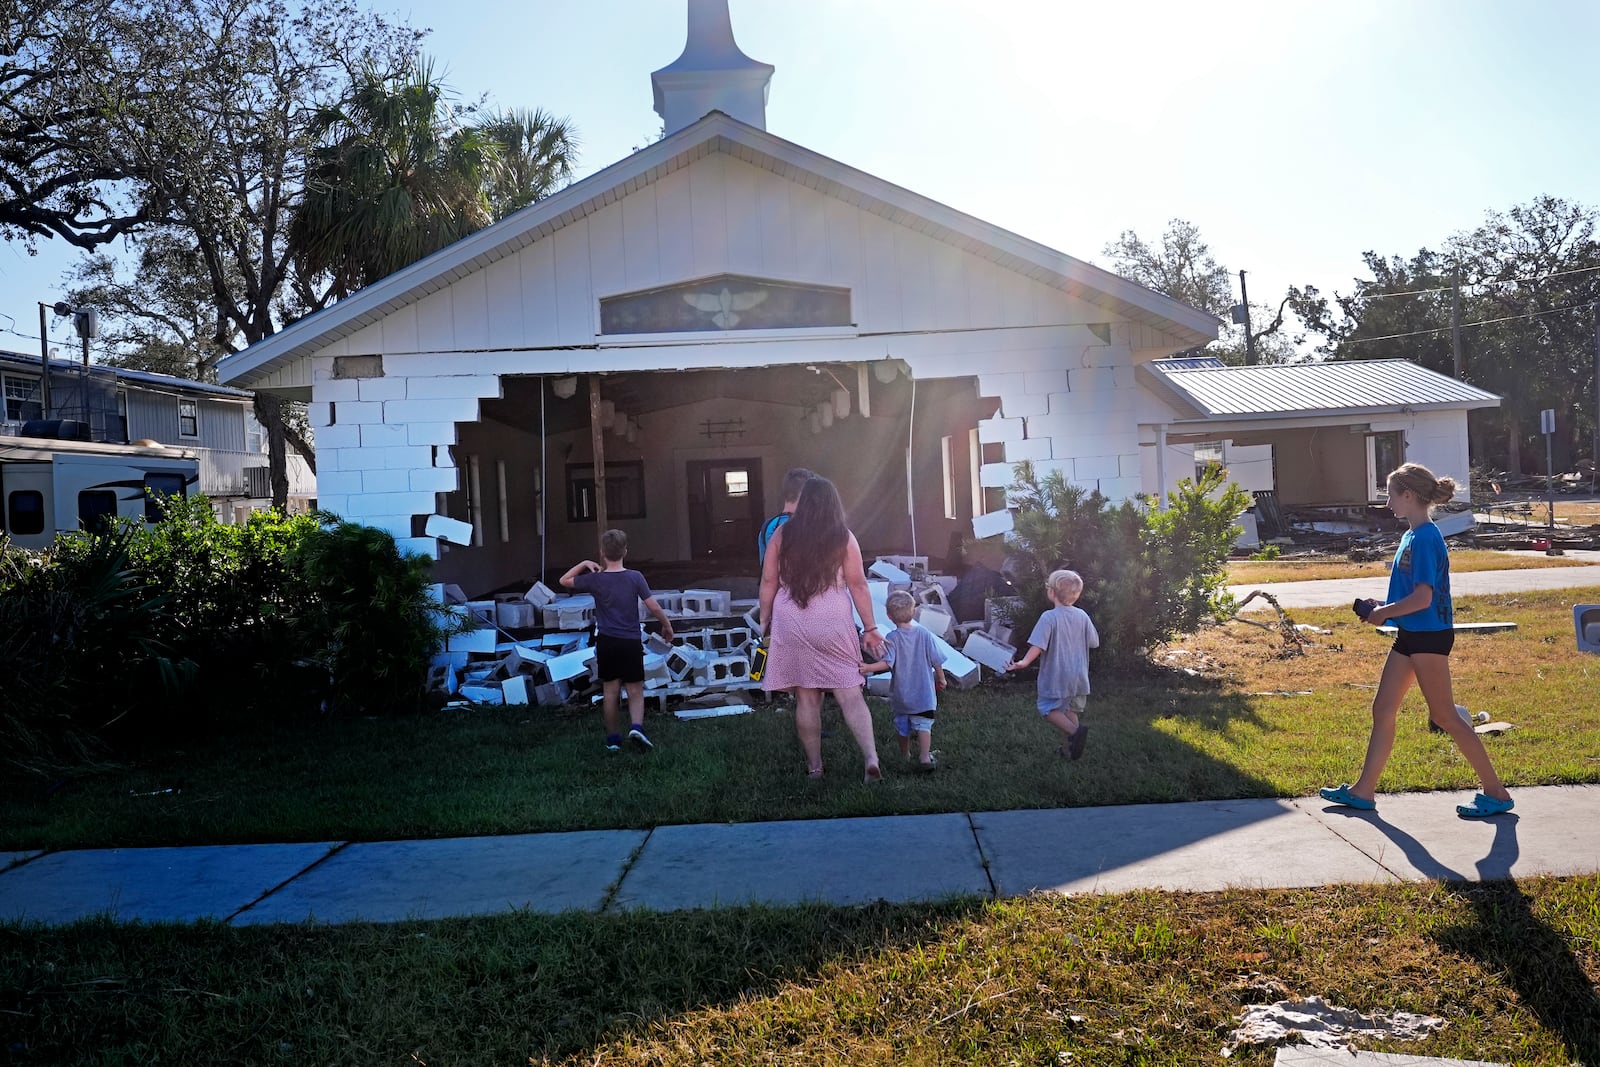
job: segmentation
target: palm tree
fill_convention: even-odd
[[[498,147],[499,157],[486,190],[492,216],[498,220],[559,190],[570,181],[578,147],[576,131],[568,119],[559,119],[540,109],[514,109],[489,116],[476,127]]]
[[[320,145],[309,159],[303,199],[290,224],[290,237],[304,270],[329,276],[334,296],[346,296],[487,225],[492,219],[487,191],[499,163],[499,147],[478,128],[460,124],[447,87],[434,76],[432,61],[420,59],[391,81],[369,68],[358,76],[347,103],[318,112],[313,129]]]

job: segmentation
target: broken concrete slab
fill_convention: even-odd
[[[626,830],[382,842],[353,844],[237,916],[234,925],[292,922],[398,921],[500,913],[523,909],[550,914],[573,909],[597,910],[646,832]]]
[[[530,704],[530,695],[528,681],[524,676],[514,675],[501,683],[504,704],[521,706]]]
[[[557,594],[541,581],[536,581],[530,589],[524,594],[524,598],[537,609],[542,609],[552,603],[556,598]]]
[[[106,914],[119,921],[182,922],[226,918],[327,856],[337,841],[292,844],[78,850],[51,853],[0,873],[0,920],[62,924]]]
[[[582,648],[550,659],[545,665],[552,682],[565,682],[584,674],[595,659],[596,653],[593,648]]]
[[[974,538],[981,540],[995,536],[1011,533],[1015,528],[1014,514],[1008,510],[1002,510],[974,517],[971,522]]]
[[[1009,665],[1016,657],[1016,650],[1013,646],[999,642],[982,631],[975,631],[969,634],[961,650],[965,656],[997,673],[1005,674]]]
[[[1429,1057],[1353,1050],[1345,1048],[1335,1049],[1321,1049],[1302,1046],[1289,1046],[1277,1050],[1274,1067],[1509,1067],[1509,1065],[1487,1061]]]
[[[966,816],[957,813],[884,819],[850,818],[759,823],[663,826],[655,830],[623,880],[613,907],[666,910],[759,903],[784,905],[815,902],[849,906],[881,900],[900,902],[935,900],[956,895],[991,895],[989,883]]]
[[[460,698],[474,703],[488,705],[500,705],[504,703],[504,695],[500,685],[480,685],[464,684],[459,687],[458,694]]]
[[[681,721],[691,721],[700,719],[749,714],[754,710],[749,704],[737,704],[706,708],[683,708],[674,712],[675,717]]]
[[[1306,819],[1290,800],[1254,799],[1230,801],[975,813],[972,818],[999,894],[1016,895],[1037,891],[1067,893],[1120,892],[1146,888],[1209,892],[1233,887],[1276,888],[1397,881],[1393,874],[1328,828]],[[1260,863],[1261,855],[1294,855],[1294,864]]]
[[[913,579],[909,573],[880,556],[867,569],[867,575],[888,582],[893,589],[909,589]]]
[[[1298,799],[1295,803],[1392,874],[1406,880],[1479,881],[1547,875],[1566,876],[1592,872],[1600,855],[1600,785],[1544,787],[1512,792],[1517,805],[1512,813],[1484,819],[1462,819],[1454,806],[1471,801],[1472,791],[1453,793],[1379,794],[1376,812],[1359,812],[1315,798]]]
[[[449,635],[446,640],[446,650],[452,652],[471,652],[492,653],[496,651],[497,639],[497,631],[490,627],[476,629]]]

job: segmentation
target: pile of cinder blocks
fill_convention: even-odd
[[[556,593],[538,581],[526,593],[470,602],[456,585],[434,585],[433,595],[449,628],[464,627],[448,635],[431,662],[429,687],[463,703],[557,706],[596,695],[599,687],[590,632],[596,607],[592,596]],[[645,695],[688,698],[708,693],[758,688],[750,678],[750,657],[758,642],[754,625],[755,602],[735,600],[726,591],[691,589],[654,592],[655,597],[675,623],[675,642],[668,643],[658,635],[645,635]],[[523,637],[509,631],[545,630],[539,637]],[[650,616],[641,609],[641,621]]]
[[[1010,640],[1010,629],[1004,618],[1006,605],[997,599],[987,602],[985,622],[956,622],[948,599],[958,579],[930,571],[927,556],[879,556],[868,568],[868,586],[875,614],[875,622],[885,634],[895,625],[888,617],[885,605],[889,594],[897,590],[909,591],[918,601],[917,624],[933,633],[946,675],[960,688],[972,688],[982,679],[981,666],[1002,674],[1018,652]],[[891,676],[888,672],[868,678],[868,691],[886,695]]]

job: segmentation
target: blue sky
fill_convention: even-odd
[[[1591,79],[1600,5],[1581,0],[1532,0],[1526,3],[1425,0],[1205,4],[1042,0],[730,0],[735,32],[745,53],[776,66],[767,116],[770,132],[1080,258],[1103,263],[1102,247],[1126,228],[1154,239],[1174,216],[1196,223],[1223,264],[1249,270],[1252,298],[1274,301],[1290,283],[1348,290],[1366,249],[1406,255],[1480,222],[1484,214],[1547,193],[1600,206],[1600,100]],[[620,159],[656,132],[648,73],[676,58],[684,42],[685,0],[416,0],[410,4],[368,0],[369,6],[433,30],[426,46],[464,99],[485,94],[498,106],[538,106],[573,119],[583,142],[580,177]],[[0,245],[0,331],[0,347],[36,351],[37,301],[59,299],[59,274],[75,254],[56,243],[30,259],[18,244]],[[65,320],[51,326],[52,342],[73,349]]]

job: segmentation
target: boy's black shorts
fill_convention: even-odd
[[[597,633],[595,642],[597,671],[601,682],[616,681],[627,683],[639,683],[644,681],[643,644],[640,639],[621,638]]]

